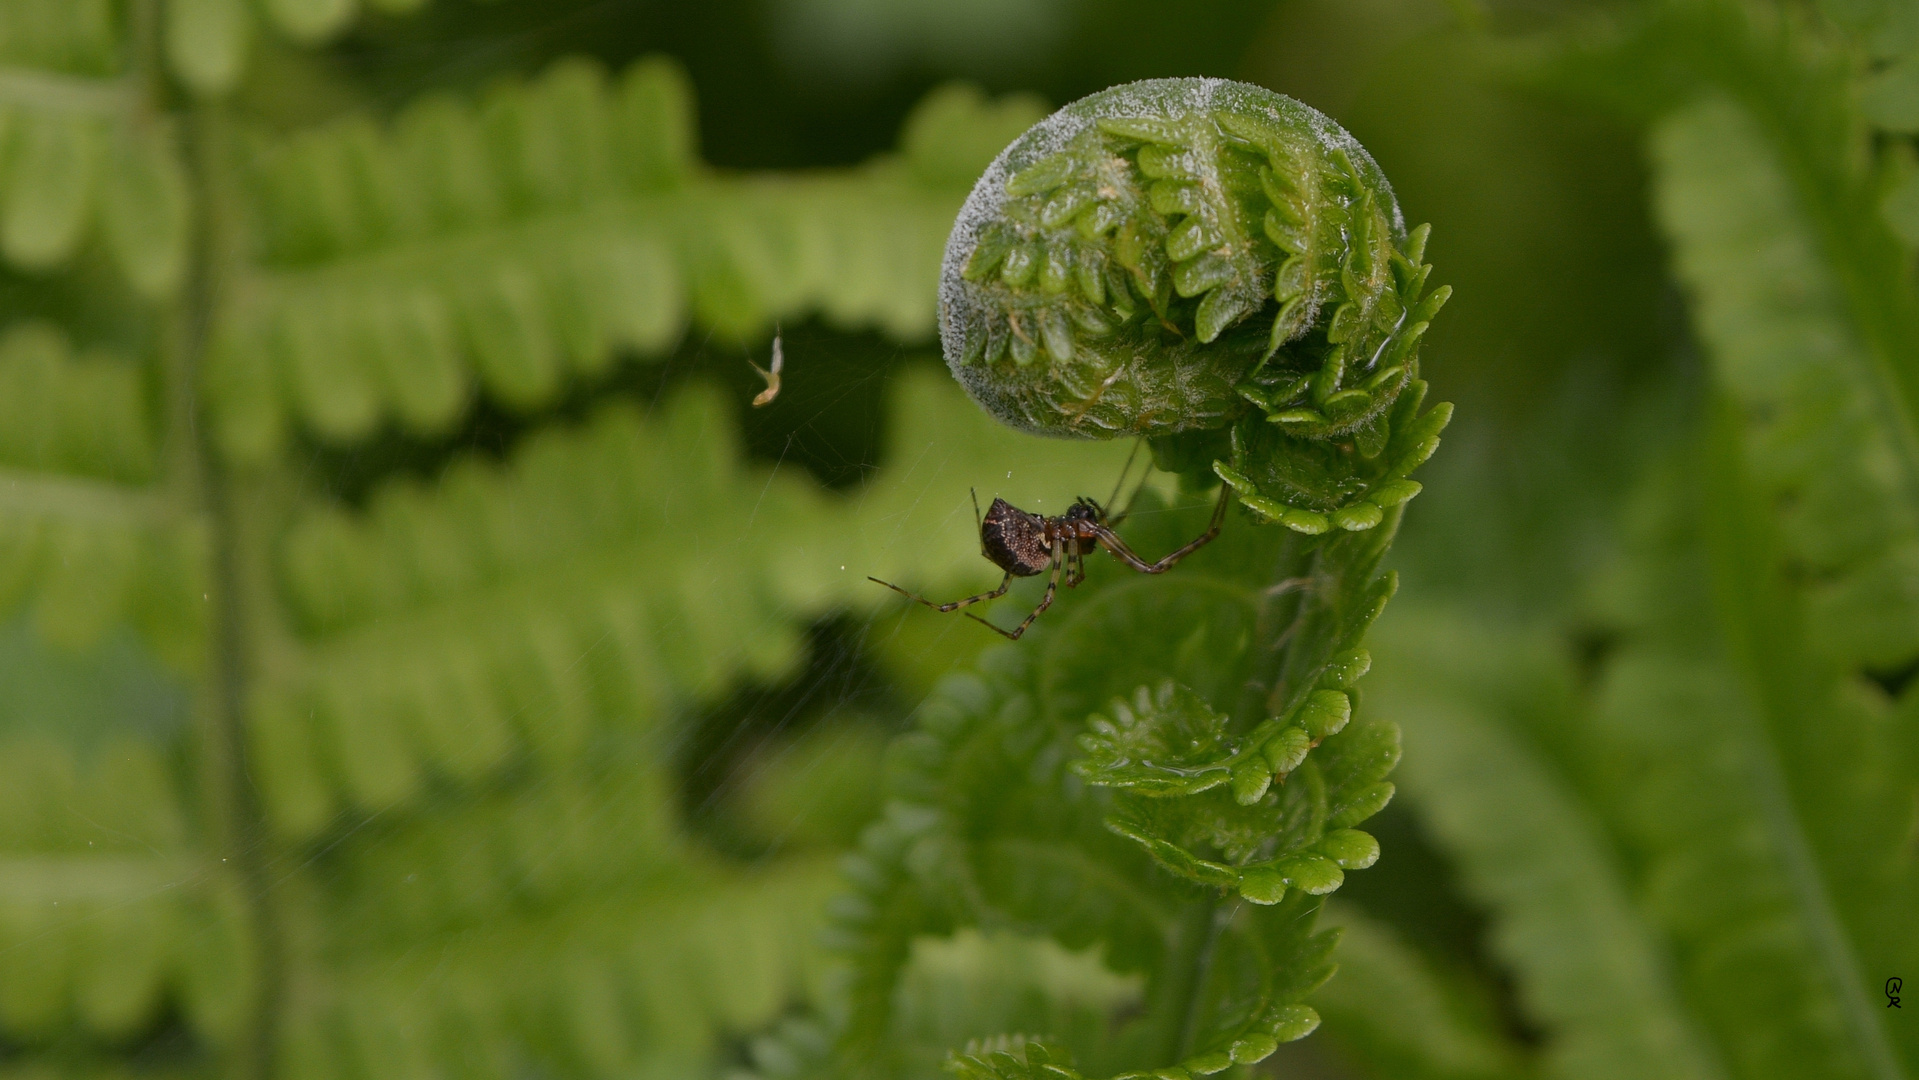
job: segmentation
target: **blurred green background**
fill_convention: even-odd
[[[1385,855],[1336,896],[1344,970],[1320,995],[1325,1030],[1259,1067],[1262,1075],[1332,1077],[1899,1077],[1919,1074],[1919,1000],[1888,1013],[1884,980],[1918,978],[1919,547],[1912,244],[1919,239],[1919,8],[1903,2],[1573,4],[1415,0],[0,0],[0,1076],[549,1077],[781,1075],[774,1028],[834,1009],[833,963],[817,943],[841,854],[878,810],[884,748],[934,682],[998,640],[971,624],[901,607],[866,574],[955,597],[984,587],[966,489],[1041,511],[1111,487],[1129,447],[1042,442],[997,429],[966,402],[936,356],[933,285],[951,216],[992,154],[1048,109],[1120,81],[1200,73],[1260,83],[1331,113],[1377,157],[1455,299],[1427,337],[1423,374],[1459,412],[1392,556],[1404,584],[1378,633],[1369,703],[1406,727],[1402,796],[1375,822]],[[933,1076],[943,1048],[993,1030],[1097,1031],[1139,1001],[1138,984],[1049,943],[975,932],[916,944],[900,993],[905,1069]],[[751,400],[776,327],[787,359],[783,393],[765,410]]]

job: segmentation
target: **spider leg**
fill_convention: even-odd
[[[1008,591],[1012,575],[1009,571],[1004,577],[999,586],[994,590],[945,604],[937,604],[891,583],[869,576],[868,580],[881,584],[921,604],[932,608],[942,613],[948,613],[971,605],[1000,597]]]
[[[1117,479],[1113,490],[1107,501],[1109,503],[1116,503],[1120,493],[1129,474],[1140,448],[1144,443],[1144,437],[1136,439],[1133,447]],[[1150,462],[1147,470],[1150,472]]]
[[[1085,580],[1085,573],[1084,556],[1076,550],[1069,550],[1066,556],[1066,572],[1065,583],[1068,588],[1075,588]]]
[[[1128,518],[1146,484],[1150,479],[1154,466],[1149,459],[1131,494],[1118,514],[1110,517],[1105,517],[1105,509],[1098,504],[1093,504],[1102,512],[1102,518],[1109,527],[1116,528]],[[1129,456],[1127,467],[1121,474],[1121,482],[1117,483],[1108,502],[1116,505],[1126,474],[1130,470],[1132,458]],[[1144,440],[1140,439],[1135,446],[1135,453]]]
[[[1197,538],[1155,563],[1147,563],[1139,556],[1107,525],[1102,523],[1095,526],[1100,544],[1111,553],[1139,572],[1151,574],[1163,573],[1185,557],[1216,538],[1221,529],[1226,508],[1230,500],[1232,488],[1223,484],[1221,494],[1213,514],[1209,528]]]
[[[1012,631],[1005,630],[969,612],[963,614],[1011,640],[1018,640],[1037,617],[1047,609],[1054,599],[1066,558],[1063,542],[1055,542],[1052,554],[1052,570],[1046,590],[1037,607]]]
[[[1146,484],[1150,478],[1152,467],[1150,461],[1119,514],[1108,523],[1115,528],[1128,518]]]
[[[980,536],[981,550],[982,557],[987,555],[981,515],[978,505],[976,488],[968,488],[971,496],[976,518],[976,533]]]

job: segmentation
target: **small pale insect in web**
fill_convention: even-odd
[[[770,370],[761,368],[750,360],[749,364],[766,381],[766,387],[753,398],[751,403],[753,407],[762,407],[774,401],[781,389],[781,375],[783,363],[782,338],[776,327],[776,334],[772,342],[771,351]]]
[[[873,577],[868,578],[944,614],[1005,595],[1013,578],[1036,576],[1051,569],[1051,576],[1039,605],[1010,632],[967,611],[964,615],[1015,641],[1052,604],[1063,573],[1067,588],[1077,587],[1085,578],[1084,556],[1101,547],[1139,573],[1161,574],[1218,536],[1232,492],[1231,486],[1223,485],[1208,528],[1198,538],[1151,564],[1134,552],[1113,530],[1127,515],[1110,518],[1100,504],[1086,497],[1079,497],[1063,514],[1049,517],[1027,512],[996,497],[981,518],[975,493],[974,504],[983,555],[1005,572],[1001,583],[991,591],[944,604],[935,603],[891,583]]]

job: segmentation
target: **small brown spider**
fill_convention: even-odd
[[[1232,491],[1224,484],[1208,529],[1194,540],[1156,562],[1150,564],[1138,555],[1112,530],[1124,516],[1109,522],[1103,508],[1090,498],[1081,497],[1062,515],[1046,517],[1021,510],[996,497],[981,520],[975,495],[974,501],[983,555],[1006,573],[995,590],[940,605],[890,583],[873,577],[868,578],[944,614],[1002,596],[1008,591],[1012,577],[1033,577],[1051,568],[1052,574],[1039,605],[1013,630],[1007,631],[969,612],[964,614],[1012,640],[1018,640],[1034,620],[1051,605],[1064,569],[1067,587],[1074,588],[1085,579],[1084,556],[1100,546],[1140,573],[1160,574],[1218,536]]]

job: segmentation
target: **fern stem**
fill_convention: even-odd
[[[231,1053],[227,1075],[263,1080],[271,1075],[281,996],[283,950],[275,913],[269,903],[265,821],[245,763],[243,720],[247,688],[247,637],[239,564],[239,518],[199,401],[200,369],[213,321],[219,261],[232,244],[218,217],[227,191],[220,185],[215,106],[202,103],[184,111],[181,142],[192,197],[187,270],[178,294],[162,316],[164,329],[159,349],[163,424],[163,497],[182,517],[199,516],[209,524],[208,601],[210,650],[200,704],[195,769],[205,824],[225,866],[235,869],[244,886],[250,935],[255,944],[252,1011]],[[168,93],[160,47],[161,15],[159,0],[134,0],[129,9],[129,72],[115,89],[116,111],[137,108],[157,113],[165,107]]]
[[[1205,989],[1211,978],[1213,964],[1225,929],[1239,906],[1235,899],[1232,903],[1216,901],[1211,904],[1202,948],[1194,959],[1192,981],[1177,1050],[1177,1058],[1182,1059],[1195,1053],[1204,1017],[1203,1008]]]
[[[1314,538],[1288,534],[1270,576],[1273,583],[1265,592],[1258,612],[1255,631],[1253,675],[1247,683],[1233,712],[1236,722],[1248,729],[1283,708],[1283,687],[1288,648],[1310,610],[1314,592],[1322,585],[1314,577],[1316,544]]]
[[[247,530],[235,498],[235,482],[213,445],[211,426],[199,422],[196,390],[215,311],[219,264],[233,242],[219,216],[229,194],[222,180],[222,121],[216,105],[201,103],[186,113],[183,135],[195,211],[187,279],[175,312],[175,340],[168,387],[178,443],[177,455],[186,462],[211,532],[209,577],[212,632],[203,776],[221,816],[222,848],[244,885],[255,958],[251,1012],[234,1051],[234,1076],[263,1080],[273,1075],[285,976],[285,948],[276,910],[271,901],[271,837],[247,768],[244,719],[251,675],[247,597]]]
[[[1163,969],[1164,977],[1154,1013],[1167,1018],[1159,1057],[1166,1062],[1177,1062],[1190,1054],[1204,1016],[1205,991],[1223,928],[1231,908],[1214,897],[1207,897],[1192,904],[1180,915]]]
[[[1317,538],[1288,534],[1272,567],[1255,626],[1253,675],[1244,687],[1233,716],[1243,728],[1250,728],[1284,709],[1289,685],[1286,675],[1301,631],[1333,583],[1325,565],[1328,545]],[[1181,916],[1164,970],[1168,974],[1157,1012],[1171,1019],[1162,1045],[1164,1061],[1180,1061],[1194,1052],[1205,1018],[1206,993],[1220,941],[1240,903],[1211,898],[1198,902]],[[1390,539],[1397,514],[1379,534]]]

